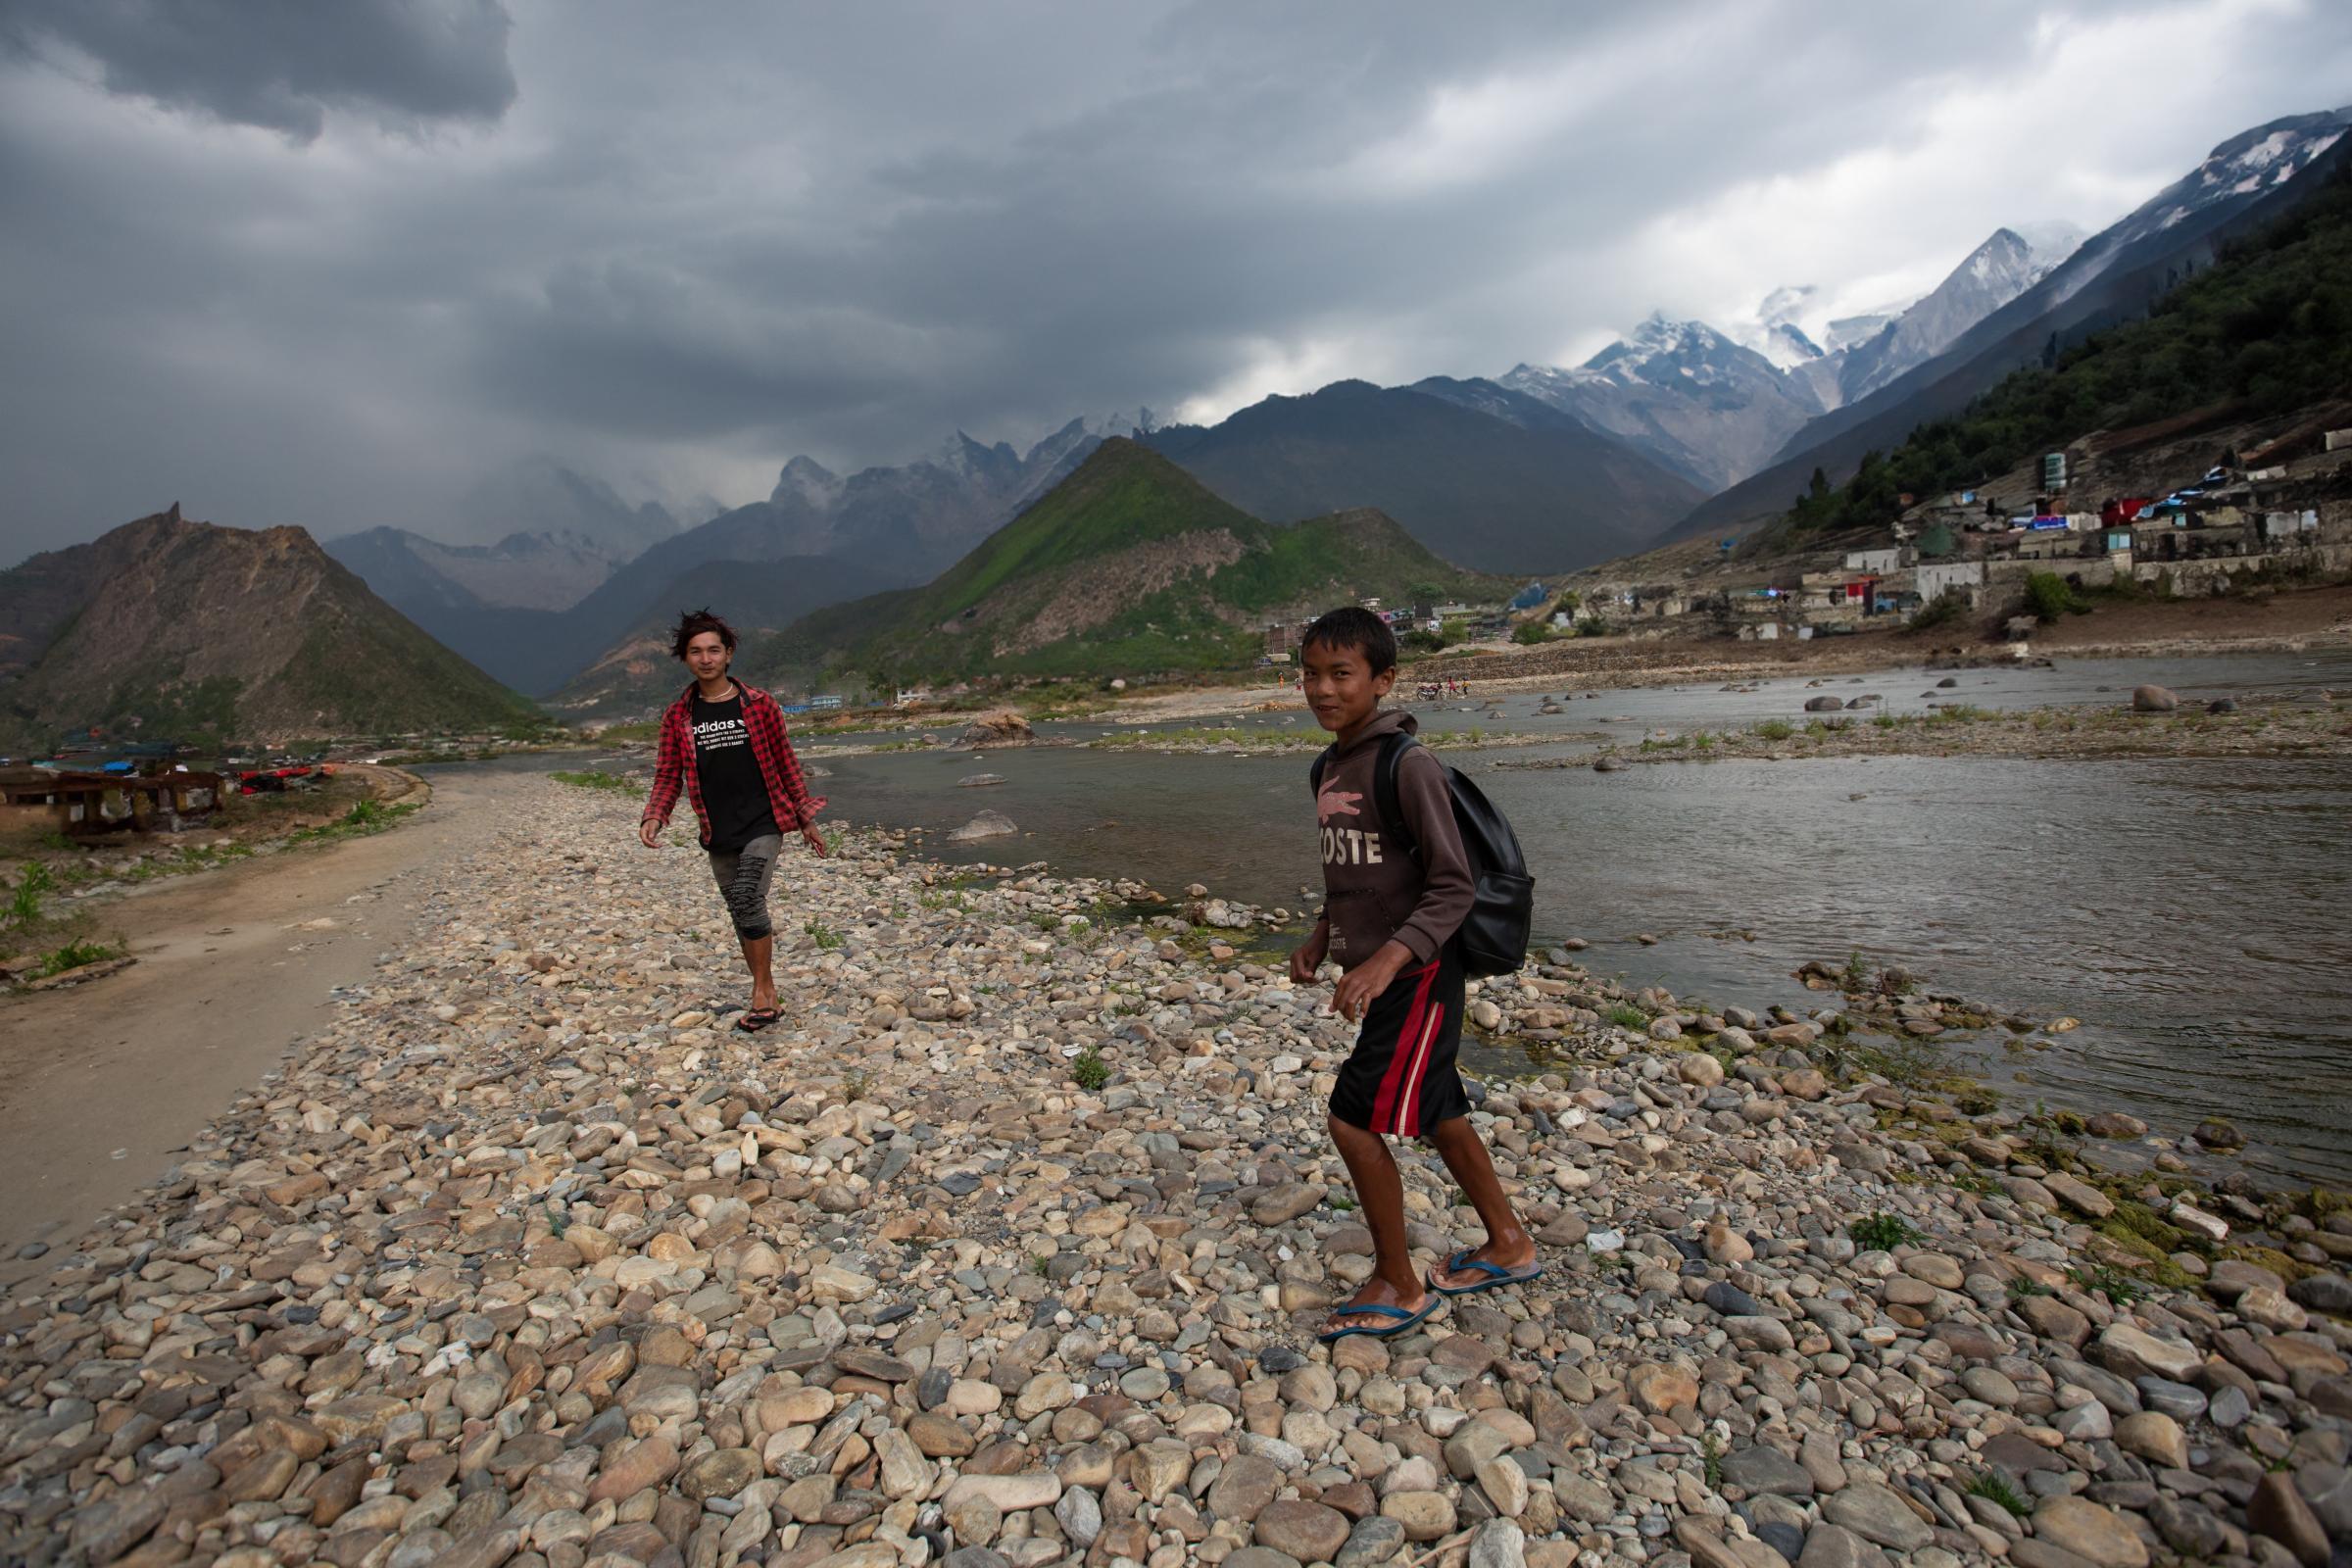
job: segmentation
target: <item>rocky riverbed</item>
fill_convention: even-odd
[[[2020,1117],[1871,1071],[1850,1048],[1858,1030],[1936,1020],[1935,998],[1839,996],[1816,1012],[1708,1013],[1547,960],[1480,990],[1474,1021],[1550,1052],[1552,1071],[1480,1089],[1478,1117],[1545,1250],[1540,1282],[1459,1301],[1408,1339],[1314,1344],[1321,1317],[1370,1267],[1321,1104],[1348,1037],[1322,1001],[1179,916],[1114,919],[1138,889],[924,864],[886,835],[853,835],[833,861],[792,860],[778,890],[786,1027],[754,1037],[726,1027],[743,981],[700,855],[633,848],[634,802],[547,785],[497,844],[435,874],[436,915],[275,1075],[195,1139],[182,1162],[0,1308],[0,1560],[34,1563],[463,1565],[1189,1563],[1929,1568],[2005,1557],[2029,1568],[2138,1568],[2167,1559],[2320,1567],[2352,1537],[2351,1219],[2328,1200],[2207,1190],[2167,1169],[2112,1176]],[[1434,1157],[1407,1160],[1413,1243],[1431,1256],[1477,1238]]]
[[[2033,759],[2104,758],[2352,758],[2352,712],[2331,704],[2267,702],[2258,704],[2176,705],[2137,712],[2127,696],[2113,708],[2043,708],[2005,712],[1956,703],[1906,715],[1879,711],[1880,696],[1812,698],[1804,714],[1768,718],[1744,728],[1659,730],[1631,743],[1613,743],[1594,753],[1496,761],[1496,767],[1534,769],[1597,766],[1607,771],[1631,762],[1737,759],[1772,760],[1877,756],[1980,756]]]

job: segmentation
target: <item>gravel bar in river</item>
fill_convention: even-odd
[[[755,1037],[726,1026],[742,977],[699,854],[633,847],[634,803],[539,783],[497,846],[434,874],[438,917],[164,1177],[0,1307],[0,1560],[36,1564],[674,1565],[1426,1564],[1769,1568],[2141,1567],[2167,1559],[2322,1568],[2352,1533],[2349,1221],[2328,1207],[2063,1169],[2017,1122],[1836,1068],[1837,1012],[1702,1015],[1550,962],[1481,990],[1481,1023],[1550,1036],[1557,1071],[1481,1091],[1482,1128],[1543,1240],[1545,1275],[1524,1288],[1462,1298],[1410,1338],[1314,1343],[1323,1314],[1370,1266],[1323,1123],[1323,1096],[1348,1040],[1322,1001],[1188,925],[1111,918],[1132,890],[1025,873],[957,876],[866,834],[826,863],[795,858],[779,891],[787,1025]],[[1406,1159],[1413,1242],[1432,1257],[1476,1238],[1431,1157]]]

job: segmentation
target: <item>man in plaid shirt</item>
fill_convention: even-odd
[[[737,636],[723,620],[706,610],[683,615],[673,637],[673,652],[696,677],[662,715],[657,748],[655,781],[639,827],[641,843],[655,849],[683,790],[697,817],[701,840],[735,929],[753,983],[751,1007],[736,1019],[737,1028],[756,1033],[780,1017],[772,974],[773,928],[768,913],[769,883],[786,834],[797,832],[814,855],[827,853],[813,819],[826,801],[810,796],[787,735],[781,708],[769,694],[732,679],[728,673]]]

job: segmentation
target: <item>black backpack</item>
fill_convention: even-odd
[[[1456,823],[1473,877],[1474,901],[1455,937],[1466,976],[1483,977],[1515,972],[1525,959],[1530,939],[1533,883],[1516,837],[1506,818],[1462,772],[1441,761]],[[1376,805],[1382,824],[1417,857],[1419,849],[1399,808],[1397,773],[1404,750],[1419,744],[1416,737],[1399,730],[1384,736],[1374,771]],[[1334,748],[1327,748],[1310,766],[1310,786],[1319,797],[1323,774]]]

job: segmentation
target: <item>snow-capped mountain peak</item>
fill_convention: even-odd
[[[1703,386],[1761,374],[1769,378],[1778,374],[1776,368],[1753,350],[1737,343],[1703,321],[1672,318],[1655,311],[1628,335],[1589,359],[1583,368],[1623,385],[1638,381],[1653,385],[1693,384]]]
[[[2083,246],[2074,259],[2083,264],[2071,270],[2060,297],[2070,296],[2102,272],[2114,256],[2139,240],[2171,228],[2211,206],[2249,199],[2287,182],[2334,145],[2352,125],[2352,106],[2329,111],[2287,117],[2257,126],[2219,144],[2195,169]]]
[[[2063,220],[2046,220],[2009,224],[2007,229],[2023,240],[2039,271],[2045,273],[2072,256],[2089,234],[2079,224]]]
[[[1749,319],[1735,321],[1730,331],[1737,342],[1756,352],[1781,370],[1791,370],[1822,358],[1825,352],[1800,323],[1800,318],[1809,313],[1820,290],[1814,284],[1782,286],[1766,297]]]

